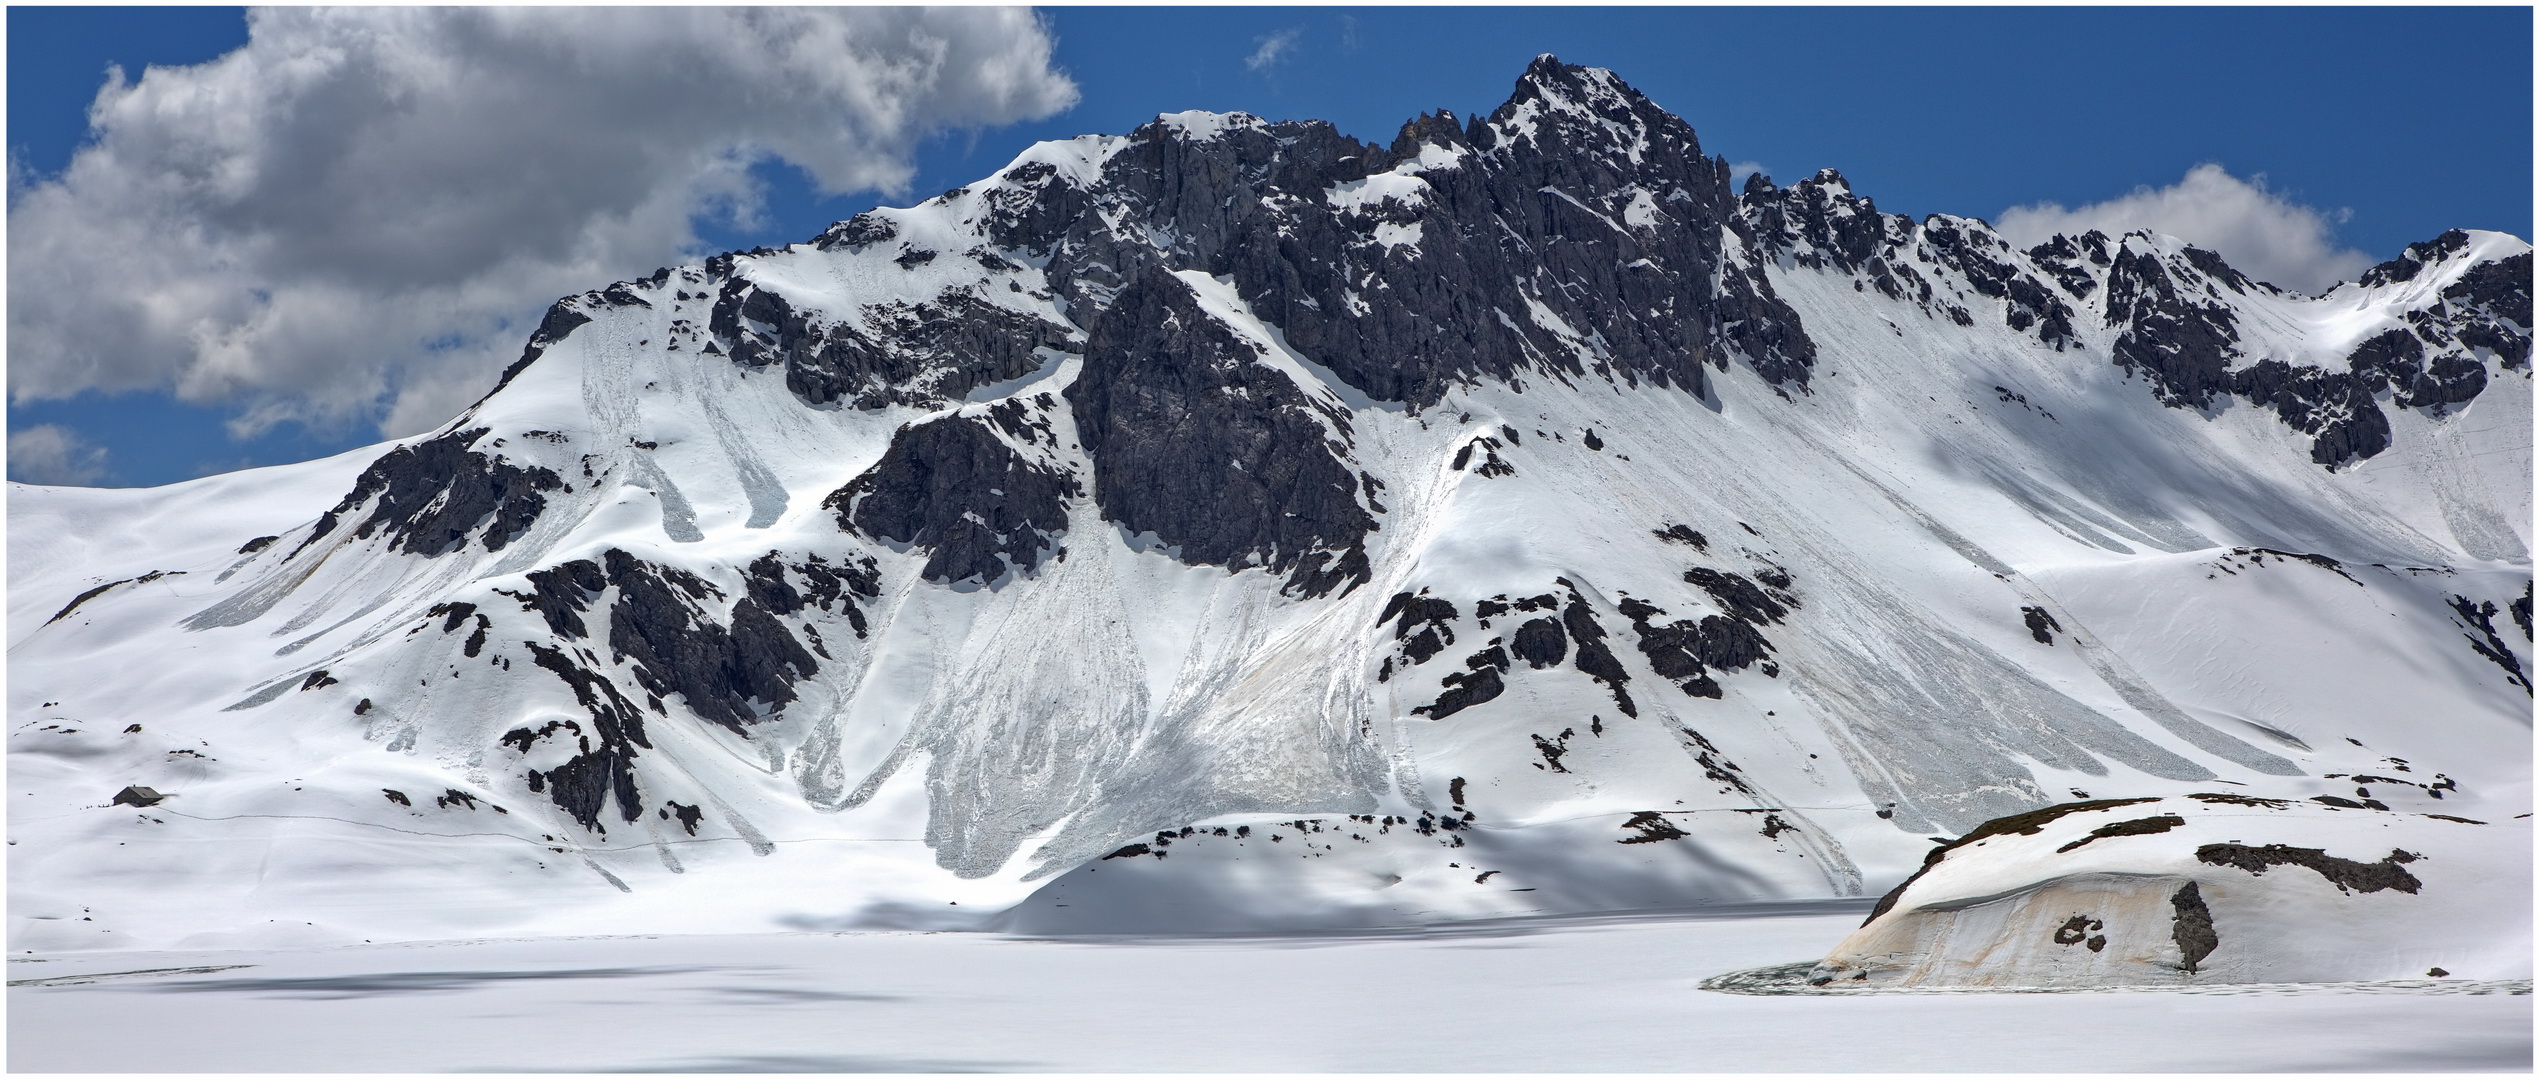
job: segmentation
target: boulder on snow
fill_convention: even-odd
[[[2485,823],[2457,817],[2201,793],[2188,796],[2072,802],[1995,820],[1933,850],[1923,868],[1881,900],[1870,919],[1810,970],[1809,982],[1908,987],[2047,987],[2416,979],[2432,965],[2484,979],[2529,977],[2531,922],[2525,891],[2531,874],[2531,833],[2525,821]]]

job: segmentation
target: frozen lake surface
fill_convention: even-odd
[[[496,940],[292,950],[14,955],[9,966],[9,1068],[13,1071],[818,1071],[2162,1071],[2530,1071],[2533,1009],[2527,983],[2421,983],[2089,993],[1730,993],[1700,988],[1704,979],[1810,959],[1860,922],[1863,905],[1846,901],[1618,917],[1509,920],[1400,931],[1253,937],[1029,938],[980,933],[878,932]],[[1788,988],[1767,973],[1741,980],[1752,989]]]

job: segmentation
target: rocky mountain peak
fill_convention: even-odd
[[[1389,149],[1396,159],[1416,157],[1423,146],[1436,146],[1450,151],[1468,147],[1470,143],[1463,126],[1451,111],[1442,109],[1432,113],[1423,113],[1404,124]]]
[[[1521,147],[1540,155],[1578,162],[1593,161],[1638,178],[1664,173],[1681,182],[1701,171],[1685,166],[1707,164],[1691,126],[1658,106],[1607,69],[1565,64],[1549,53],[1538,57],[1519,78],[1509,99],[1471,127],[1472,143],[1498,153]]]
[[[1485,119],[1422,114],[1379,147],[1320,123],[1203,112],[1164,114],[1132,133],[1040,143],[978,183],[837,223],[812,243],[719,256],[557,302],[499,389],[453,425],[373,454],[138,493],[13,494],[11,516],[83,538],[12,552],[14,694],[48,715],[148,713],[129,739],[19,725],[12,755],[60,747],[17,797],[49,823],[136,782],[200,807],[180,861],[227,842],[260,859],[270,834],[218,824],[279,818],[522,839],[532,862],[472,864],[500,887],[559,897],[583,874],[630,890],[772,854],[837,909],[949,912],[1014,905],[1052,874],[1046,918],[1099,910],[1079,889],[1156,887],[1116,910],[1235,910],[1287,902],[1381,920],[1856,893],[1919,864],[1922,834],[2045,806],[2065,784],[2172,792],[2221,780],[2306,799],[2310,774],[2527,760],[2528,462],[2530,247],[2498,233],[2448,233],[2326,298],[2281,294],[2174,237],[2077,235],[2018,250],[1977,218],[1884,214],[1835,170],[1737,190],[1687,126],[1609,73],[1543,56]],[[2498,767],[2477,783],[2526,792],[2527,775]]]
[[[1202,143],[1214,141],[1233,133],[1265,132],[1273,125],[1257,116],[1241,111],[1218,113],[1201,110],[1189,110],[1180,112],[1160,114],[1147,125],[1132,133],[1132,137],[1174,137]]]
[[[2470,237],[2465,230],[2451,229],[2428,241],[2411,244],[2397,257],[2369,268],[2357,281],[2366,288],[2411,281],[2428,266],[2464,253],[2469,249]]]
[[[1548,53],[1538,55],[1519,76],[1509,99],[1493,112],[1493,119],[1513,114],[1533,102],[1550,112],[1616,117],[1649,105],[1646,98],[1608,69],[1569,64]]]

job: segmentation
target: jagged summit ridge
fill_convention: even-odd
[[[1127,134],[1041,143],[978,184],[839,222],[808,243],[718,257],[558,300],[498,389],[442,430],[358,457],[101,499],[22,491],[12,522],[87,538],[154,513],[199,524],[146,543],[16,550],[18,710],[148,710],[143,732],[56,755],[26,740],[34,813],[112,771],[224,819],[502,839],[528,861],[451,857],[554,920],[634,919],[665,888],[715,910],[940,924],[954,906],[1056,925],[1202,911],[1255,925],[1382,921],[1864,892],[1909,871],[1927,835],[2046,805],[2072,790],[2160,794],[2227,781],[2302,799],[2396,756],[2510,794],[2526,737],[2529,245],[2498,233],[2450,233],[2321,298],[2284,294],[2171,237],[2084,235],[2018,251],[1975,218],[1885,215],[1834,172],[1732,189],[1726,162],[1618,77],[1544,57],[1488,116],[1423,115],[1381,147],[1315,122],[1172,113]],[[363,847],[350,879],[410,881],[411,855]],[[380,792],[455,791],[506,810],[478,815]],[[69,851],[107,834],[82,823],[44,841]],[[261,839],[205,831],[202,852]]]

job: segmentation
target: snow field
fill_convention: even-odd
[[[2443,995],[2408,986],[2031,994],[1746,995],[1696,989],[1709,975],[1805,958],[1861,917],[1857,903],[1609,920],[1533,920],[1427,931],[1220,938],[1022,938],[983,934],[861,933],[469,941],[351,948],[131,954],[10,963],[13,1071],[798,1071],[1735,1072],[2043,1072],[2422,1071],[2527,1069],[2531,1053],[2531,997],[2491,983]]]

